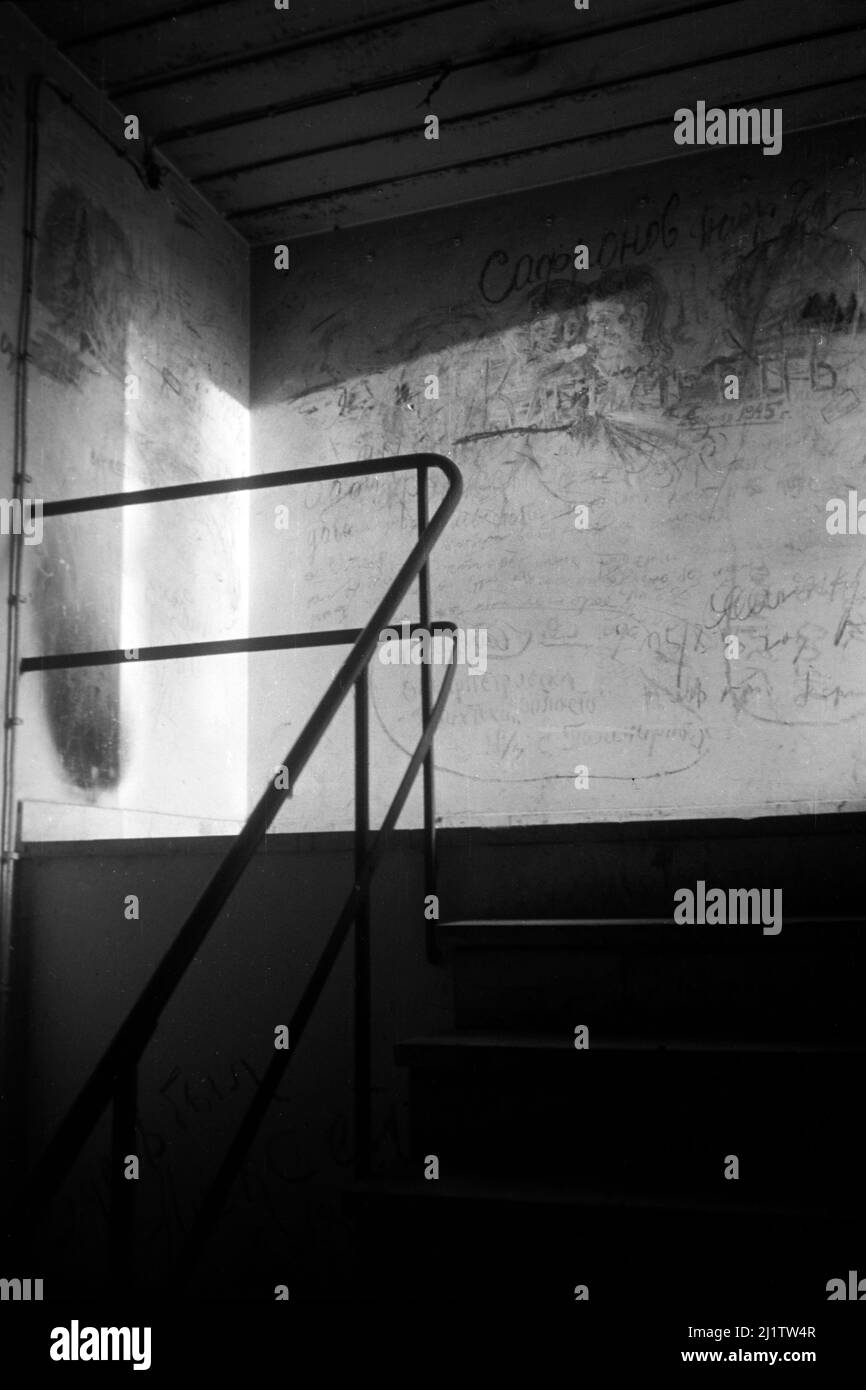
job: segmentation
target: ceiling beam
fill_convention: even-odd
[[[350,184],[311,196],[287,197],[271,206],[245,209],[227,214],[228,220],[255,245],[292,239],[501,196],[622,169],[695,156],[695,149],[673,144],[671,115],[663,118],[627,124],[605,133],[541,143],[511,152],[501,152],[425,172]],[[773,100],[784,104],[786,133],[863,117],[866,106],[866,76],[777,91]],[[740,103],[758,104],[765,98],[763,94],[740,98]],[[749,182],[756,182],[762,161],[758,151],[752,151],[758,161]],[[696,157],[708,158],[706,151]]]

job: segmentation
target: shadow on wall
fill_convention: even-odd
[[[676,451],[671,432],[719,401],[726,372],[737,373],[744,400],[790,390],[797,380],[822,393],[835,378],[829,360],[841,342],[866,328],[860,305],[864,261],[849,191],[796,181],[777,203],[757,204],[741,198],[698,210],[678,173],[665,200],[647,211],[596,221],[586,246],[529,244],[492,227],[470,271],[458,260],[448,272],[448,302],[418,285],[418,261],[406,248],[413,242],[434,258],[442,247],[423,220],[379,233],[377,257],[392,260],[400,299],[374,279],[365,287],[356,265],[370,239],[365,231],[343,234],[333,266],[317,251],[315,289],[294,283],[274,302],[274,270],[271,250],[259,252],[257,280],[261,334],[254,342],[256,407],[290,404],[330,437],[353,424],[358,440],[372,434],[387,453],[402,452],[425,424],[425,447],[453,448],[507,437],[526,456],[545,434],[588,448],[601,445],[637,472],[647,451]],[[719,299],[719,322],[700,331],[683,321],[683,250],[712,275],[700,294]],[[425,372],[459,384],[459,400],[451,393],[446,423],[425,400]],[[731,165],[721,160],[711,198]],[[787,156],[789,177],[798,177],[797,156]],[[296,332],[306,345],[301,359],[295,349]]]

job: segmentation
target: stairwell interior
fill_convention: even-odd
[[[425,525],[420,473],[388,471],[397,460],[445,455],[461,472],[464,495],[429,556],[429,582],[408,586],[386,621],[454,623],[487,634],[486,670],[459,668],[435,741],[435,864],[429,795],[420,771],[358,919],[370,941],[344,945],[183,1286],[184,1298],[314,1302],[653,1302],[824,1301],[827,1282],[864,1258],[861,1005],[864,935],[857,868],[864,853],[860,537],[827,532],[824,501],[855,484],[861,435],[863,80],[843,67],[858,21],[843,3],[818,39],[796,9],[735,62],[713,37],[717,101],[768,97],[791,116],[783,153],[672,150],[668,124],[623,117],[607,156],[587,137],[573,174],[547,149],[466,192],[456,155],[438,193],[417,149],[403,173],[357,181],[243,211],[268,172],[214,173],[190,136],[126,159],[122,115],[75,65],[75,40],[5,4],[0,123],[4,369],[0,386],[10,483],[48,501],[312,469],[308,484],[44,520],[44,539],[10,557],[9,663],[69,652],[237,642],[227,654],[22,673],[6,712],[9,835],[2,869],[15,901],[5,938],[7,1196],[19,1192],[295,741]],[[111,1108],[104,1111],[24,1245],[51,1294],[124,1286],[157,1299],[170,1287],[206,1192],[274,1058],[274,1030],[293,1016],[430,713],[417,666],[382,662],[370,651],[369,742],[358,773],[359,699],[354,684],[182,977],[141,1059],[127,1122],[140,1165],[133,1216],[118,1202]],[[781,892],[783,928],[674,922],[675,893],[700,884]],[[697,92],[684,60],[676,78],[645,77],[639,91],[672,111]],[[248,636],[335,635],[303,649],[240,650]],[[620,18],[666,24],[679,43],[685,5]],[[20,380],[28,239],[33,244],[24,394]],[[589,291],[574,273],[577,243],[590,250]],[[431,516],[446,493],[430,467]],[[511,94],[514,55],[497,58]]]

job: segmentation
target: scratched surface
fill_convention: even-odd
[[[246,472],[246,252],[173,176],[159,192],[148,191],[106,145],[47,90],[43,95],[28,399],[28,466],[33,494],[46,499],[170,484]],[[44,806],[43,835],[61,834],[53,806],[65,805],[63,835],[124,833],[124,811],[187,816],[193,833],[202,818],[244,814],[246,671],[234,660],[218,671],[212,662],[79,669],[24,678],[20,795],[35,807]],[[43,543],[26,549],[24,654],[112,648],[241,635],[245,632],[246,504],[215,498],[201,503],[45,521]],[[0,175],[6,175],[11,227],[18,228],[25,82],[5,78],[0,86]],[[4,385],[12,387],[17,283],[3,300]],[[69,805],[100,808],[99,817],[70,818]],[[4,144],[10,103],[19,138]],[[104,812],[112,807],[119,815],[108,827]]]
[[[863,484],[863,442],[866,419],[866,217],[862,142],[851,127],[789,140],[778,160],[739,150],[405,222],[297,244],[290,273],[280,279],[266,250],[258,254],[254,324],[255,442],[259,468],[291,455],[306,463],[432,450],[452,455],[464,471],[465,501],[433,559],[435,611],[465,626],[489,630],[487,674],[460,672],[437,750],[441,811],[446,823],[741,814],[862,806],[864,799],[866,539],[826,534],[826,500]],[[289,530],[280,533],[264,505],[255,512],[253,554],[293,557],[291,611],[296,625],[327,628],[362,622],[412,540],[414,484],[382,477],[293,496]],[[382,667],[373,682],[374,755],[391,786],[418,732],[417,671]],[[350,785],[348,733],[306,797],[300,784],[287,824],[345,823]],[[285,666],[280,698],[295,718],[279,720],[277,698],[261,692],[253,716],[275,758],[281,735],[297,725],[328,672],[323,661],[303,679]],[[279,599],[263,578],[258,621],[265,621]],[[571,248],[589,246],[590,270],[575,271]],[[740,658],[726,660],[724,637],[739,637]],[[728,374],[739,378],[739,400],[723,398]],[[588,506],[588,529],[574,527],[577,505]],[[578,765],[588,768],[589,787],[574,788]],[[439,400],[424,396],[431,375],[439,377]]]

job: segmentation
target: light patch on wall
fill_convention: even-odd
[[[132,748],[129,771],[121,787],[121,802],[126,809],[189,817],[194,832],[203,818],[241,820],[246,812],[246,750],[247,656],[221,656],[141,663],[133,656],[121,666],[121,714]],[[247,634],[248,542],[248,502],[246,493],[127,508],[123,515],[122,646],[132,652],[143,646],[239,637]],[[203,459],[224,461],[229,453],[231,473],[242,476],[248,472],[248,413],[246,408],[208,380],[199,379],[182,389],[191,395]],[[138,404],[129,403],[124,482],[130,490],[151,485]],[[131,370],[155,360],[155,346],[133,333]]]

